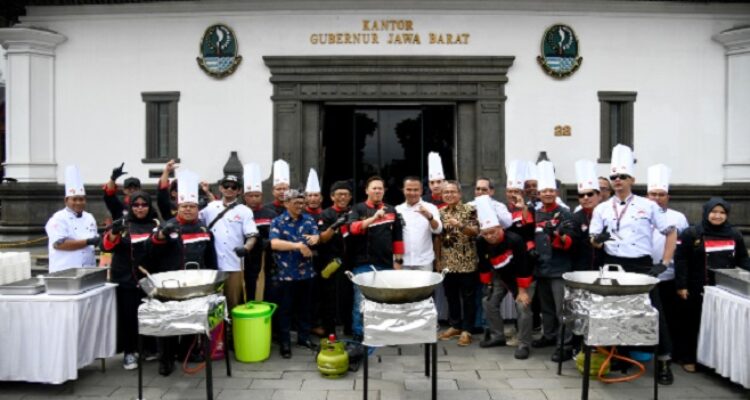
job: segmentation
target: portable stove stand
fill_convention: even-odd
[[[658,362],[657,357],[659,312],[651,306],[649,294],[643,294],[620,296],[603,296],[581,289],[566,287],[564,303],[564,323],[562,324],[560,337],[564,338],[567,323],[573,324],[573,334],[582,335],[582,349],[584,356],[581,399],[588,400],[592,348],[599,346],[616,346],[645,347],[653,352],[654,373],[653,378],[654,400],[658,400]],[[563,362],[562,357],[558,363],[557,375],[561,375]],[[559,353],[563,354],[563,340],[559,340]]]
[[[223,326],[224,342],[223,351],[226,364],[227,376],[231,377],[231,367],[227,343],[228,333],[228,325],[226,310],[226,299],[219,295],[211,295],[183,301],[173,301],[162,303],[153,299],[146,300],[139,308],[138,365],[138,400],[143,400],[143,356],[143,336],[150,336],[162,337],[197,334],[202,335],[204,339],[206,386],[207,400],[213,400],[213,381],[210,336],[209,316],[214,315],[219,307],[223,307]]]
[[[437,311],[431,297],[419,302],[400,304],[392,304],[378,303],[364,299],[362,304],[364,327],[364,339],[365,354],[363,362],[363,399],[368,400],[368,391],[369,367],[368,368],[369,347],[378,347],[389,345],[423,344],[425,351],[425,376],[431,378],[432,399],[437,400]]]

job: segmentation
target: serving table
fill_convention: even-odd
[[[57,384],[78,378],[78,369],[90,364],[97,358],[105,358],[113,356],[116,350],[116,307],[115,285],[110,283],[76,295],[53,295],[45,293],[33,295],[0,295],[0,352],[0,381],[21,381]]]

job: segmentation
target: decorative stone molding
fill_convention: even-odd
[[[746,53],[750,52],[750,26],[735,28],[725,31],[713,36],[713,40],[723,45],[726,49],[728,55],[732,55]]]
[[[271,73],[270,81],[273,85],[274,121],[273,158],[285,158],[291,165],[290,177],[293,182],[302,182],[302,173],[310,168],[318,169],[322,162],[319,149],[320,112],[325,102],[340,101],[391,103],[395,105],[404,102],[447,102],[456,104],[458,137],[456,145],[459,179],[468,183],[478,176],[487,176],[504,181],[504,106],[506,98],[504,91],[508,69],[513,65],[514,57],[450,56],[267,56],[263,58]]]

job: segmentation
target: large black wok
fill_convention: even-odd
[[[367,272],[354,275],[349,271],[345,271],[348,277],[360,290],[366,299],[380,303],[399,304],[421,301],[431,297],[435,289],[442,281],[447,269],[441,273],[425,271],[405,270],[390,270]]]
[[[659,283],[659,279],[648,275],[642,274],[625,272],[620,265],[608,264],[601,267],[599,271],[580,271],[564,273],[563,278],[567,287],[582,289],[598,294],[607,296],[640,294],[649,292],[655,285]]]
[[[203,269],[197,269],[193,270],[179,270],[153,274],[147,276],[139,281],[139,285],[149,297],[155,297],[167,300],[185,300],[217,293],[225,280],[227,279],[227,273],[222,271]]]

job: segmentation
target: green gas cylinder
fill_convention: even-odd
[[[327,338],[321,338],[320,343],[320,350],[317,357],[317,363],[319,371],[324,377],[333,379],[344,376],[348,370],[349,366],[349,359],[343,342],[336,340],[336,335],[332,334]]]

